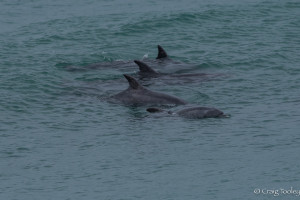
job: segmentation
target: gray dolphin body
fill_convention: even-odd
[[[143,62],[138,60],[134,60],[134,62],[138,65],[139,69],[139,70],[138,74],[143,78],[145,77],[150,78],[163,76],[178,77],[196,77],[211,76],[211,75],[203,73],[194,73],[180,74],[176,74],[160,73],[151,68],[150,66]]]
[[[65,65],[64,63],[60,63],[56,64],[59,66],[60,64],[65,70],[70,71],[77,72],[93,70],[101,69],[116,69],[123,70],[123,73],[129,73],[130,71],[135,69],[135,66],[131,60],[126,61],[126,60],[115,61],[111,60],[113,61],[108,61],[90,64],[89,64],[85,66]],[[158,51],[157,56],[155,60],[149,60],[149,62],[155,63],[159,62],[160,63],[169,62],[167,61],[172,61],[168,56],[165,50],[159,45],[158,46]],[[127,70],[126,72],[124,71]]]
[[[90,64],[89,64],[85,66],[65,65],[64,63],[59,63],[56,65],[63,67],[65,70],[75,72],[88,71],[92,70],[115,69],[122,70],[124,74],[125,73],[129,73],[133,70],[135,69],[135,64],[133,64],[132,60],[119,60],[121,61],[114,60],[116,61],[111,60],[113,61],[108,61]],[[183,63],[178,62],[171,59],[163,48],[159,45],[157,46],[158,50],[158,51],[156,59],[145,59],[146,61],[159,66],[160,67],[169,69],[174,69],[175,66],[180,67],[178,70],[182,69],[182,67]]]
[[[214,108],[204,107],[190,107],[192,108],[187,108],[180,110],[176,112],[169,111],[166,113],[170,114],[174,114],[185,118],[195,119],[210,118],[226,117],[223,112],[219,110]],[[159,112],[167,112],[163,110],[158,108],[148,108],[147,111],[152,113]]]
[[[140,84],[132,77],[128,75],[124,74],[124,77],[128,80],[129,84],[129,88],[117,94],[112,97],[113,98],[124,104],[129,105],[143,106],[146,105],[183,105],[188,103],[185,101],[176,97],[162,93],[151,91],[145,88]]]

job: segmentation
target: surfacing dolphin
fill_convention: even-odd
[[[62,63],[58,63],[57,66],[62,66],[65,70],[70,71],[77,72],[93,70],[102,69],[100,70],[107,69],[116,69],[123,70],[123,73],[128,73],[134,70],[135,66],[132,62],[132,60],[113,60],[104,57],[107,61],[96,63],[89,64],[84,66],[80,66],[70,65]],[[157,61],[162,62],[165,60],[170,60],[165,50],[159,45],[158,46],[158,51],[157,56],[155,60],[147,60],[150,62],[155,62]]]
[[[192,119],[213,118],[226,117],[229,117],[223,113],[223,112],[219,110],[214,108],[204,107],[190,107],[192,108],[187,108],[174,112],[170,111],[166,111],[162,109],[158,108],[148,108],[147,111],[151,113],[162,112],[167,112],[168,114],[181,116],[182,117]]]
[[[213,77],[218,75],[216,74],[212,75],[214,74],[198,73],[193,73],[177,74],[171,73],[173,74],[167,73],[161,73],[156,71],[150,67],[150,66],[143,62],[138,60],[134,60],[134,62],[138,65],[139,69],[139,71],[138,73],[141,78],[150,78],[163,76],[178,77],[207,77],[211,76]]]
[[[182,105],[187,104],[187,102],[181,99],[167,94],[156,92],[149,90],[144,87],[136,80],[132,77],[128,75],[124,74],[124,76],[127,80],[129,84],[129,88],[111,97],[114,99],[124,104],[129,105],[141,106],[148,105]]]

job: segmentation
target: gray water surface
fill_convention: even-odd
[[[248,0],[244,1],[188,1],[120,1],[75,1],[11,1],[5,0],[0,3],[0,199],[30,200],[35,199],[112,199],[116,200],[149,199],[179,200],[220,199],[298,199],[297,194],[285,194],[283,190],[300,190],[299,132],[300,116],[299,112],[300,60],[300,2],[295,0],[275,1]],[[196,105],[215,107],[229,114],[231,118],[195,120],[147,113],[145,107],[131,107],[110,103],[103,100],[129,87],[122,74],[126,73],[134,75],[138,70],[131,61],[135,59],[155,59],[158,44],[162,45],[173,60],[188,64],[193,67],[187,70],[182,64],[183,72],[217,74],[222,75],[207,79],[193,79],[159,78],[141,81],[149,89],[174,95]],[[88,68],[92,63],[109,63],[105,68]],[[264,189],[281,191],[278,196],[262,193]],[[71,65],[83,70],[68,70]]]

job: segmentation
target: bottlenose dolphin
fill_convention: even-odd
[[[187,102],[183,100],[173,96],[162,93],[156,92],[149,90],[144,87],[136,80],[132,77],[128,75],[124,74],[124,76],[127,80],[129,84],[129,88],[113,96],[112,97],[112,98],[117,100],[122,103],[129,105],[143,106],[144,105],[180,105],[187,104]]]
[[[113,60],[109,58],[103,57],[107,61],[102,62],[89,64],[84,66],[80,66],[70,65],[67,63],[58,63],[57,66],[63,67],[65,70],[70,71],[78,72],[85,71],[101,69],[115,69],[122,70],[123,73],[129,73],[133,70],[134,70],[135,65],[133,64],[132,60]],[[158,51],[156,59],[148,59],[143,57],[142,60],[146,61],[164,68],[168,67],[168,65],[172,65],[170,66],[169,66],[171,70],[174,69],[174,65],[182,65],[183,63],[175,61],[169,58],[169,57],[165,50],[159,45],[157,46],[158,50]]]
[[[148,108],[147,111],[152,113],[159,112],[167,112],[168,114],[177,115],[186,118],[195,119],[210,118],[227,117],[223,112],[219,110],[214,108],[204,107],[190,107],[192,108],[187,108],[174,112],[170,111],[166,111],[162,109],[158,108]]]
[[[116,69],[123,70],[123,73],[128,73],[132,70],[133,70],[135,66],[132,62],[132,60],[111,60],[110,58],[106,58],[104,57],[106,61],[97,63],[89,64],[85,66],[80,66],[70,65],[67,63],[58,63],[57,66],[63,67],[65,70],[70,71],[78,72],[91,70],[104,69]],[[157,56],[155,60],[147,60],[150,62],[154,62],[159,61],[168,60],[169,58],[165,50],[159,45],[158,46],[158,52]],[[126,72],[124,71],[127,70]]]
[[[150,66],[143,62],[138,60],[134,60],[134,62],[138,65],[139,69],[139,71],[138,73],[142,78],[147,77],[157,77],[162,76],[179,77],[190,77],[211,76],[217,76],[215,75],[203,73],[195,73],[177,74],[161,73],[156,71],[150,67]]]

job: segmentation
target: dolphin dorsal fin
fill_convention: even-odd
[[[156,59],[167,58],[168,56],[165,50],[159,45],[158,46],[158,54]]]
[[[145,63],[137,60],[134,60],[134,61],[139,67],[140,71],[146,73],[150,73],[157,74],[157,72],[150,67]]]
[[[130,76],[125,74],[123,74],[124,76],[128,81],[129,85],[131,89],[142,89],[143,87],[143,86],[139,84],[137,80]]]

